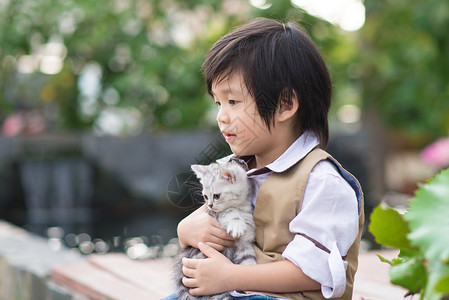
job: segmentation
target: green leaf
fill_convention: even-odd
[[[390,264],[392,266],[394,264],[393,261],[389,260],[378,254],[377,255],[382,262]]]
[[[391,267],[389,272],[390,276],[391,283],[401,286],[406,288],[413,294],[420,292],[426,285],[427,279],[427,275],[426,270],[423,263],[421,259],[416,258],[412,258],[404,261],[397,265]]]
[[[449,294],[449,274],[443,277],[436,283],[435,288],[436,291],[446,294]]]
[[[445,265],[438,261],[432,261],[428,263],[428,276],[427,285],[426,285],[423,299],[428,300],[441,300],[443,296],[447,293],[440,289],[448,289],[442,285],[446,282],[445,278],[449,275],[449,265]]]
[[[418,251],[410,251],[405,249],[401,249],[400,253],[398,255],[399,258],[410,258],[419,256],[422,257],[422,253],[421,253]]]
[[[429,183],[420,187],[416,193],[415,198],[410,201],[410,206],[409,210],[404,217],[410,224],[411,232],[408,236],[412,244],[421,248],[424,252],[424,256],[429,260],[440,260],[447,256],[447,250],[449,246],[449,236],[448,232],[449,224],[449,168],[439,174]]]
[[[407,237],[410,231],[408,225],[401,214],[400,214],[395,210],[391,208],[387,208],[385,209],[379,206],[372,211],[371,218],[369,227],[369,231],[374,235],[377,243],[395,248],[404,249],[411,249],[410,243]]]
[[[444,293],[449,293],[449,249],[449,236],[447,232],[449,225],[449,169],[445,169],[426,184],[421,186],[416,193],[415,198],[410,201],[410,209],[403,217],[409,222],[411,231],[408,236],[412,245],[418,247],[423,254],[428,263],[428,280],[425,292],[424,299],[440,299]]]

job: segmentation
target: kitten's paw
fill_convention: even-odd
[[[245,232],[247,228],[247,225],[244,223],[236,222],[228,225],[227,230],[227,231],[233,238],[237,239],[241,237]]]

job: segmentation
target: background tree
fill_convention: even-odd
[[[15,111],[33,111],[44,120],[48,131],[78,131],[83,130],[117,134],[131,134],[181,128],[189,128],[214,124],[210,119],[211,101],[206,93],[200,68],[207,51],[218,38],[236,26],[260,16],[299,22],[308,30],[328,61],[337,87],[347,86],[345,66],[352,57],[352,47],[346,47],[348,40],[341,30],[327,22],[311,16],[287,0],[274,1],[263,9],[254,7],[244,0],[222,1],[162,1],[122,0],[102,2],[89,1],[24,0],[3,2],[0,7],[0,62],[2,66],[0,73],[0,121]]]
[[[449,135],[449,39],[447,33],[449,26],[449,2],[437,0],[423,1],[414,0],[410,1],[402,1],[386,0],[384,1],[365,1],[366,11],[366,22],[359,34],[357,62],[350,66],[355,83],[360,85],[360,89],[365,109],[375,108],[383,121],[396,132],[396,137],[405,137],[413,147],[421,147],[439,137]]]

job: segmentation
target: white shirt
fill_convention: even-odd
[[[347,262],[342,259],[346,254],[358,235],[358,201],[355,191],[341,175],[333,163],[326,160],[318,163],[311,171],[305,191],[301,211],[289,224],[289,231],[295,234],[294,238],[287,246],[282,255],[297,266],[308,276],[321,284],[321,290],[325,298],[332,298],[341,296],[345,290]],[[254,179],[255,191],[252,203],[255,205],[259,188],[267,177],[274,172],[283,172],[300,160],[320,143],[313,133],[307,132],[299,137],[279,158],[265,167],[269,169],[267,173],[252,175],[256,169],[248,170],[248,177]],[[330,253],[318,248],[314,243],[303,235],[308,236],[326,247]]]

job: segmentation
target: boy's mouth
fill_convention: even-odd
[[[221,131],[226,141],[229,142],[235,139],[236,135],[225,131]]]

